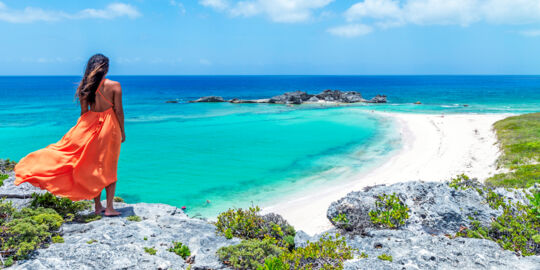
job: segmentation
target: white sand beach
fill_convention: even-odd
[[[493,123],[510,115],[507,114],[469,114],[447,115],[386,113],[380,113],[384,116],[391,117],[397,120],[402,142],[402,149],[377,168],[356,176],[346,184],[334,186],[299,198],[263,208],[263,212],[274,212],[280,214],[296,228],[310,234],[317,234],[328,229],[332,226],[326,217],[326,211],[331,202],[335,201],[352,191],[360,190],[364,187],[379,184],[390,184],[414,180],[433,181],[445,181],[461,173],[483,180],[492,175],[496,172],[495,162],[499,154],[499,149],[496,143],[496,137],[492,129]]]

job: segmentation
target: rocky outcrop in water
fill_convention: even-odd
[[[371,99],[365,102],[370,103],[387,103],[387,97],[384,95],[378,95],[376,96]]]
[[[192,103],[212,102],[225,102],[225,101],[222,97],[218,96],[205,96],[193,101],[189,101]]]
[[[373,103],[386,103],[387,101],[386,96],[378,95],[370,100],[365,100],[360,93],[354,91],[324,90],[324,91],[316,95],[309,94],[303,91],[286,92],[286,93],[267,99],[244,100],[236,98],[229,100],[230,103],[260,103],[283,104],[292,104],[315,103],[321,102],[342,103],[356,103],[360,102]],[[225,102],[222,97],[209,96],[211,97],[205,97],[190,102]]]

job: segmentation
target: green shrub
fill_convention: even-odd
[[[360,258],[368,258],[368,255],[366,253],[362,252],[360,255]]]
[[[0,207],[3,211],[4,217],[0,229],[1,241],[1,249],[5,255],[11,256],[16,260],[26,258],[29,253],[45,244],[50,238],[52,234],[51,232],[55,231],[62,225],[63,221],[62,217],[52,209],[48,209],[40,207],[35,209],[29,208],[24,208],[19,211],[12,209],[10,203],[1,202]]]
[[[0,159],[0,173],[4,173],[6,172],[13,171],[17,163],[17,162],[14,161],[9,159],[4,159],[6,160]]]
[[[188,246],[183,244],[180,242],[173,242],[173,247],[168,250],[169,251],[174,253],[180,256],[184,259],[187,259],[191,254],[191,252]]]
[[[78,212],[89,209],[91,207],[91,203],[88,201],[82,201],[74,202],[67,198],[63,198],[57,197],[47,192],[48,193],[38,194],[36,193],[32,194],[32,200],[30,204],[33,208],[41,207],[54,209],[57,213],[64,217],[65,217],[69,214],[74,214],[75,216]]]
[[[332,219],[332,220],[335,224],[339,224],[340,226],[347,227],[349,224],[349,220],[346,215],[347,214],[341,213],[339,213],[339,214]]]
[[[0,172],[0,186],[3,186],[4,179],[5,180],[9,178],[9,175],[5,174],[1,174]]]
[[[510,172],[498,174],[486,180],[486,183],[496,186],[515,187],[520,187],[524,188],[532,186],[535,183],[540,183],[540,144],[540,113],[533,113],[510,117],[494,123],[494,127],[503,153],[497,161],[499,167],[505,167],[511,170]]]
[[[129,221],[138,222],[142,221],[141,217],[140,217],[136,215],[133,215],[126,218]]]
[[[347,246],[344,238],[338,235],[334,237],[327,234],[320,238],[317,242],[311,243],[309,241],[305,247],[298,248],[290,252],[284,252],[279,257],[285,265],[290,267],[286,269],[343,269],[343,261],[353,258],[353,249]]]
[[[14,264],[14,260],[12,256],[8,256],[10,257],[4,258],[4,260],[3,264],[0,264],[1,265],[4,267],[9,267],[13,265]]]
[[[217,250],[217,254],[220,260],[225,264],[236,269],[256,269],[262,267],[268,257],[278,257],[284,250],[283,248],[276,245],[276,240],[269,238],[267,238],[262,240],[256,239],[242,241],[240,244],[231,246],[223,247]]]
[[[377,257],[378,259],[392,262],[393,260],[392,256],[390,255],[384,254],[382,254]]]
[[[397,228],[400,226],[405,224],[405,222],[409,217],[409,210],[395,193],[391,195],[383,194],[377,197],[375,204],[376,209],[369,212],[372,223],[381,227],[392,228]]]
[[[246,210],[240,209],[230,209],[227,211],[222,213],[217,217],[216,228],[219,233],[230,239],[233,237],[237,237],[245,239],[263,239],[269,237],[276,239],[281,247],[294,248],[294,240],[295,232],[294,228],[278,215],[272,214],[264,216],[259,216],[260,207],[252,207]]]
[[[119,197],[114,197],[114,202],[123,202],[121,203],[125,202],[123,198]]]
[[[76,220],[83,223],[87,223],[99,220],[103,217],[102,216],[98,214],[92,213],[89,214],[77,216]]]
[[[57,235],[52,237],[51,238],[52,242],[55,243],[64,243],[64,240],[62,236]]]
[[[98,242],[98,241],[94,239],[91,239],[86,242],[88,244],[92,244]]]
[[[157,252],[157,250],[153,247],[144,247],[144,251],[149,254],[151,255],[155,255]]]
[[[486,239],[491,240],[496,242],[505,249],[513,251],[517,254],[525,256],[531,255],[540,254],[540,244],[535,240],[535,236],[540,234],[540,216],[538,216],[538,208],[536,198],[540,198],[539,191],[537,191],[529,198],[531,205],[524,205],[519,202],[510,202],[504,199],[499,195],[491,191],[485,192],[485,197],[491,207],[497,209],[502,208],[503,214],[492,221],[490,225],[486,227],[481,225],[479,221],[473,220],[470,227],[456,233],[456,237],[462,237]]]

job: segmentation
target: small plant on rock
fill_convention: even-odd
[[[400,226],[405,224],[405,222],[409,217],[409,208],[402,202],[398,196],[395,193],[391,195],[383,194],[377,197],[375,204],[376,209],[369,212],[372,223],[381,227],[392,228],[397,228]]]
[[[386,254],[382,254],[377,257],[378,259],[387,261],[391,262],[393,261],[393,257],[390,255]]]
[[[342,213],[340,213],[332,219],[333,222],[337,224],[339,224],[343,226],[348,226],[349,222],[349,219],[348,219],[346,214]]]
[[[269,237],[276,239],[279,245],[285,247],[290,248],[294,248],[294,240],[295,232],[294,228],[287,223],[280,215],[270,214],[263,216],[259,216],[260,207],[252,207],[246,210],[240,209],[231,209],[219,215],[217,219],[216,226],[217,231],[229,239],[233,237],[237,237],[245,239],[263,239]]]
[[[3,181],[9,178],[9,175],[5,174],[0,174],[0,186],[3,186]]]
[[[63,198],[57,197],[47,192],[48,193],[38,194],[36,193],[32,194],[32,200],[30,204],[33,208],[41,207],[54,209],[57,213],[65,217],[69,214],[76,214],[81,211],[89,209],[91,207],[91,203],[88,201],[82,201],[74,202],[67,198]]]
[[[58,235],[51,237],[51,241],[54,243],[64,243],[64,240],[62,236]]]
[[[157,251],[154,247],[144,247],[144,251],[149,254],[152,255],[156,255]]]
[[[180,242],[173,242],[173,247],[168,250],[169,251],[174,253],[180,256],[184,259],[187,259],[191,254],[191,252],[188,246],[183,244]]]
[[[133,215],[126,218],[129,221],[138,222],[142,221],[141,217],[136,215]]]
[[[115,201],[113,202],[119,202],[124,203],[125,202],[123,198],[119,197],[117,197],[115,196],[113,200]]]

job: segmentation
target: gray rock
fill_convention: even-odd
[[[294,92],[287,92],[281,95],[270,98],[268,102],[270,103],[279,104],[301,104],[306,101],[313,96],[301,91],[296,91]]]
[[[496,242],[480,239],[462,238],[450,239],[442,235],[433,236],[425,234],[420,235],[404,230],[382,230],[369,233],[366,237],[354,236],[346,240],[352,248],[358,249],[358,253],[366,253],[369,258],[359,258],[345,262],[345,269],[394,269],[398,270],[405,269],[530,269],[540,269],[540,256],[519,257],[509,251],[503,250]],[[393,262],[384,261],[377,258],[381,254],[392,255]]]
[[[189,101],[192,103],[210,102],[225,102],[225,101],[222,97],[218,96],[204,96],[206,97],[202,97],[194,101]]]
[[[387,186],[376,186],[360,192],[351,192],[345,197],[331,204],[327,212],[327,217],[333,224],[351,231],[362,233],[376,228],[371,222],[368,212],[375,208],[375,200],[378,195],[396,193],[410,210],[410,217],[402,229],[433,234],[456,233],[461,226],[470,226],[469,217],[474,217],[485,225],[490,224],[491,219],[501,214],[501,211],[492,209],[487,205],[482,197],[474,190],[456,190],[445,183],[406,182]],[[348,227],[333,221],[340,213],[346,215],[349,221]]]
[[[376,96],[371,99],[365,102],[370,103],[387,103],[387,99],[386,95],[378,95]]]
[[[313,96],[306,101],[308,102],[319,102],[320,100],[315,96]]]
[[[169,100],[165,101],[165,103],[179,103],[179,101],[177,100]]]
[[[66,243],[52,244],[47,249],[40,249],[35,252],[30,260],[18,264],[13,269],[185,269],[188,265],[180,256],[168,251],[174,241],[179,241],[187,245],[196,259],[191,269],[220,269],[225,268],[215,254],[220,247],[239,243],[238,239],[229,240],[216,234],[215,226],[203,220],[190,218],[179,209],[172,206],[160,204],[127,204],[119,203],[114,206],[122,213],[122,217],[110,218],[105,217],[100,220],[85,224],[64,224],[60,230]],[[140,216],[143,220],[139,222],[128,221],[126,217],[134,214]],[[154,247],[157,251],[157,255],[151,255],[144,252],[144,247]],[[91,240],[97,241],[89,244]]]

